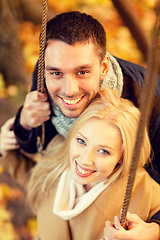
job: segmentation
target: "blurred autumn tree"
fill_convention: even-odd
[[[30,21],[36,24],[40,24],[42,17],[42,5],[40,2],[31,0],[4,0],[0,2],[0,47],[1,47],[0,52],[0,72],[3,74],[6,85],[15,84],[25,84],[31,80],[31,77],[29,73],[26,68],[22,51],[22,47],[20,42],[18,30],[19,30],[19,22],[26,21]],[[54,16],[54,12],[49,11],[49,16]]]

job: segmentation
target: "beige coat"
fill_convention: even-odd
[[[124,178],[117,181],[99,195],[99,197],[85,210],[82,213],[68,221],[64,220],[53,213],[53,205],[57,184],[54,185],[52,194],[50,196],[48,200],[44,200],[37,213],[37,218],[38,230],[39,236],[41,240],[82,240],[98,240],[103,237],[103,231],[106,219],[113,222],[113,217],[120,214],[120,209],[122,208],[126,185],[127,178]],[[144,169],[139,169],[137,173],[132,194],[131,203],[130,201],[129,211],[136,214],[145,221],[149,222],[151,218],[154,214],[160,210],[160,188],[158,184],[152,179]]]
[[[29,180],[30,175],[30,171],[35,165],[35,164],[41,160],[41,156],[37,153],[35,154],[31,154],[27,153],[22,150],[12,150],[8,151],[7,155],[3,157],[0,153],[0,165],[2,168],[2,170],[10,174],[12,177],[14,179],[21,185],[25,188],[26,187]],[[43,157],[44,159],[50,156],[52,156],[53,151],[57,145],[62,144],[63,144],[64,139],[61,135],[57,134],[48,145],[46,149],[43,153],[44,155]]]
[[[0,166],[1,166],[3,171],[9,173],[12,177],[14,179],[21,185],[24,187],[26,187],[26,185],[28,182],[30,174],[30,169],[32,169],[35,164],[34,156],[25,153],[19,150],[10,150],[9,152],[8,150],[7,156],[3,157],[2,155],[0,158]]]

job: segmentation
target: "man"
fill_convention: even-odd
[[[44,122],[45,128],[45,138],[44,149],[55,135],[59,133],[65,137],[67,135],[75,120],[83,111],[96,94],[101,88],[108,87],[119,90],[121,96],[132,100],[138,107],[140,102],[141,88],[143,82],[145,71],[143,67],[115,58],[108,53],[106,55],[106,37],[104,29],[98,21],[89,15],[76,12],[69,12],[58,15],[47,23],[47,30],[45,56],[45,86],[44,93],[40,93],[36,91],[37,73],[37,67],[36,67],[33,80],[32,91],[26,97],[24,104],[18,113],[15,120],[14,131],[21,148],[27,152],[34,153],[37,151],[36,142],[36,127],[40,125]],[[159,132],[159,125],[160,120],[159,115],[160,109],[158,96],[155,96],[155,102],[150,123],[150,137],[156,159],[160,154],[159,149],[156,145],[160,137]],[[154,172],[154,177],[158,182],[159,178]],[[159,162],[155,160],[158,168]],[[160,219],[157,215],[155,219]]]

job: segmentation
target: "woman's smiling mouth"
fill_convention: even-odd
[[[89,170],[91,169],[82,168],[75,160],[75,170],[78,176],[79,175],[81,177],[87,177],[91,175],[97,171],[93,170]]]

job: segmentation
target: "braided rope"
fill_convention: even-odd
[[[42,28],[40,36],[40,41],[39,46],[40,44],[39,54],[38,71],[37,88],[37,89],[39,92],[43,92],[44,90],[44,65],[45,67],[44,58],[45,49],[46,33],[47,16],[48,6],[48,0],[43,0],[43,9],[42,24]]]
[[[48,0],[43,0],[43,7],[42,24],[42,28],[40,36],[39,51],[39,56],[38,69],[37,86],[37,91],[39,92],[43,92],[44,90],[44,74],[45,62],[44,58],[45,50],[46,32],[47,19],[48,5]],[[43,152],[43,146],[45,139],[44,140],[45,134],[44,122],[41,126],[37,127],[36,131],[37,135],[37,148],[40,155],[43,155],[42,150]]]
[[[122,226],[124,226],[125,221],[127,213],[129,203],[133,186],[136,173],[137,166],[142,143],[143,142],[144,132],[146,125],[148,125],[149,119],[151,112],[154,97],[155,91],[158,75],[158,67],[160,55],[160,46],[158,46],[160,43],[160,24],[159,20],[160,8],[160,2],[158,6],[157,4],[157,14],[152,39],[152,46],[149,52],[148,65],[148,70],[146,74],[144,84],[144,88],[142,94],[140,109],[141,114],[140,115],[139,125],[138,128],[137,133],[137,137],[132,158],[128,179],[125,195],[122,210],[121,216],[121,220],[120,221]]]

